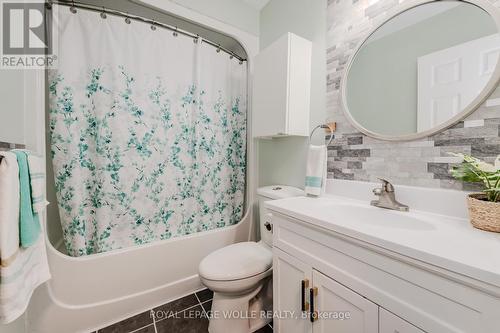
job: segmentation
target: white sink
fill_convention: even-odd
[[[467,214],[466,192],[438,189],[426,189],[414,187],[397,187],[397,197],[401,202],[409,205],[410,212],[402,212],[374,207],[369,204],[373,197],[370,190],[379,184],[347,181],[345,185],[337,182],[331,185],[335,192],[319,198],[299,197],[277,200],[266,201],[265,206],[273,213],[299,220],[319,228],[397,253],[494,286],[495,292],[500,293],[500,260],[498,255],[492,255],[500,253],[500,234],[478,230],[470,224]],[[356,197],[360,193],[367,193],[363,196]]]
[[[399,212],[381,208],[356,204],[342,203],[332,203],[329,209],[332,219],[347,221],[351,223],[361,223],[377,227],[384,228],[416,230],[431,230],[436,228],[433,225],[417,217],[413,216],[411,212]]]

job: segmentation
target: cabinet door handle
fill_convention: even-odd
[[[307,279],[305,279],[301,281],[301,311],[304,312],[308,311],[309,307],[309,303],[306,300],[306,290],[309,286],[309,280]]]
[[[313,324],[318,318],[318,311],[316,311],[316,309],[314,301],[315,296],[319,295],[318,294],[318,288],[316,287],[312,287],[314,288],[310,288],[309,293],[310,291],[310,320]]]

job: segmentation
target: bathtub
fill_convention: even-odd
[[[254,206],[254,189],[256,177],[256,153],[251,134],[251,99],[248,99],[246,213],[238,224],[232,226],[129,248],[81,257],[72,257],[65,254],[61,247],[61,239],[54,239],[52,243],[46,235],[47,252],[52,278],[48,282],[37,288],[31,300],[27,315],[26,332],[33,333],[68,333],[93,331],[186,295],[203,288],[197,270],[199,262],[209,253],[217,249],[236,242],[254,240],[257,233],[258,220],[252,223],[258,210]],[[246,51],[251,60],[259,52],[259,38],[212,19],[173,3],[160,0],[142,0],[146,5],[171,13],[222,32],[238,41]],[[36,124],[44,124],[41,131],[33,131],[34,141],[28,146],[44,155],[50,148],[46,139],[47,127],[45,108],[45,73],[41,71],[32,71],[36,74],[34,93],[37,102],[33,105],[39,118]],[[251,96],[251,83],[252,63],[250,59],[247,96]],[[58,218],[52,218],[47,224],[51,226],[60,225]],[[51,163],[47,163],[47,174],[51,173]],[[56,203],[54,198],[48,200]]]
[[[198,264],[207,254],[219,248],[236,242],[245,241],[250,238],[252,223],[252,209],[249,208],[241,222],[233,226],[109,252],[81,257],[71,257],[58,250],[46,237],[48,256],[52,279],[37,289],[32,298],[28,314],[27,331],[44,333],[65,332],[87,332],[95,330],[196,291],[203,288],[197,273]]]

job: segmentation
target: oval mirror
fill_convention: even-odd
[[[351,58],[342,82],[342,97],[344,112],[355,127],[367,135],[386,140],[409,140],[428,136],[452,125],[477,108],[496,87],[500,77],[500,68],[497,64],[500,48],[500,23],[498,9],[488,3],[474,0],[470,2],[460,1],[422,1],[405,9],[382,24],[365,39]]]

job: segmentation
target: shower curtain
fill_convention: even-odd
[[[154,30],[148,24],[135,21],[127,24],[124,18],[110,15],[104,20],[98,13],[79,9],[74,15],[65,7],[61,7],[54,21],[58,28],[58,68],[49,72],[49,121],[55,185],[64,239],[68,254],[75,256],[87,255],[209,230],[238,223],[243,216],[246,167],[246,104],[247,80],[246,65],[198,39],[187,37],[159,27]]]

